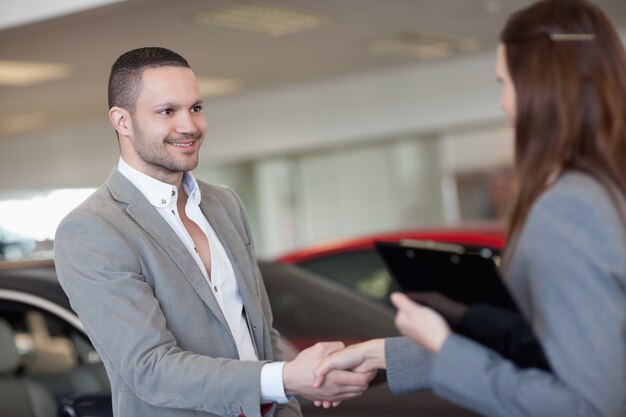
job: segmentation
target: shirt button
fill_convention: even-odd
[[[213,288],[215,292],[218,292],[218,287],[217,286],[213,286],[215,287]]]
[[[165,204],[168,202],[164,199],[162,199],[161,202],[161,204]]]
[[[173,190],[172,189],[171,196],[175,196],[176,192]]]

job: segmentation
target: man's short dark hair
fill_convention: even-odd
[[[123,54],[116,60],[111,69],[108,86],[108,102],[109,108],[116,106],[124,108],[131,112],[134,111],[137,99],[141,90],[141,78],[144,70],[148,68],[154,68],[168,66],[191,68],[188,62],[180,55],[168,49],[159,47],[144,47],[129,51]]]

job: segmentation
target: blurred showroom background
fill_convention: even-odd
[[[195,175],[201,180],[229,185],[242,196],[252,220],[258,255],[266,258],[329,238],[417,228],[502,220],[514,192],[512,180],[512,129],[498,106],[499,88],[494,72],[494,53],[500,29],[511,12],[531,2],[521,0],[24,0],[17,2],[0,1],[0,254],[12,260],[23,255],[48,256],[55,228],[62,217],[104,181],[118,160],[116,136],[107,118],[106,85],[110,66],[121,53],[140,46],[165,46],[186,56],[199,79],[209,128]],[[626,39],[626,0],[596,0]]]

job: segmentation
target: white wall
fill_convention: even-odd
[[[309,84],[212,100],[205,105],[209,128],[201,156],[203,164],[247,159],[370,140],[375,138],[434,131],[452,126],[489,122],[503,119],[497,105],[498,88],[493,71],[493,54],[489,53],[458,59],[405,67],[389,71],[362,74],[342,79],[325,80]],[[105,179],[117,158],[117,142],[104,112],[100,120],[86,121],[79,125],[20,134],[0,140],[0,189],[9,190],[89,186],[96,186]]]
[[[257,155],[300,150],[404,133],[427,131],[455,125],[502,118],[497,106],[498,90],[493,67],[493,54],[489,53],[475,56],[406,67],[385,72],[356,75],[349,78],[331,80],[261,93],[223,99],[206,107],[210,128],[211,158],[235,158],[245,155]]]

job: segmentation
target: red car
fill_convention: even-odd
[[[468,227],[422,229],[349,238],[331,240],[284,254],[277,259],[279,262],[296,265],[312,271],[355,289],[360,293],[386,303],[391,292],[398,288],[390,277],[382,260],[374,248],[375,241],[399,241],[407,239],[428,240],[472,246],[487,247],[497,252],[504,248],[506,239],[506,230],[501,224]]]

